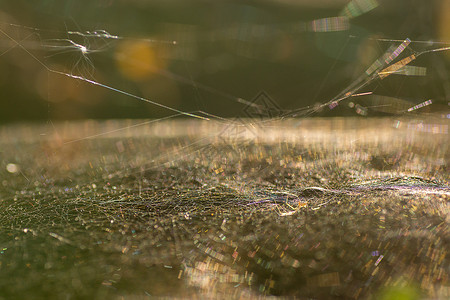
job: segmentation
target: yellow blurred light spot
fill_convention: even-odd
[[[135,81],[140,81],[149,77],[164,67],[165,65],[164,61],[157,54],[157,50],[152,45],[145,41],[123,41],[118,46],[115,53],[115,59],[120,72],[129,79]]]
[[[10,164],[7,164],[6,169],[9,173],[16,173],[20,170],[19,169],[18,165],[12,163],[8,163]]]

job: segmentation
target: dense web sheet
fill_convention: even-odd
[[[363,123],[355,119],[303,120],[303,129],[292,129],[297,121],[287,121],[271,127],[272,138],[228,143],[204,139],[228,124],[210,125],[211,121],[174,121],[157,125],[170,128],[179,137],[159,136],[161,128],[149,127],[114,131],[126,125],[121,122],[106,124],[93,122],[80,134],[80,123],[57,129],[66,136],[94,133],[102,128],[116,133],[107,139],[85,139],[62,147],[33,141],[37,131],[18,126],[13,132],[2,131],[2,137],[19,136],[24,140],[9,143],[5,156],[12,157],[16,148],[35,154],[21,157],[20,166],[34,166],[21,174],[10,166],[10,171],[16,171],[16,181],[9,181],[2,191],[3,269],[8,276],[3,281],[8,296],[17,293],[37,293],[38,297],[73,295],[80,297],[108,298],[119,295],[128,297],[167,296],[239,297],[265,294],[327,297],[331,294],[344,297],[375,294],[383,288],[399,288],[442,297],[446,292],[446,237],[448,233],[448,176],[436,162],[446,158],[446,142],[426,132],[411,134],[411,128],[396,129],[389,119],[365,119]],[[418,272],[424,268],[434,268],[428,275]],[[321,125],[340,129],[328,133]],[[402,151],[414,155],[413,159],[405,158]],[[376,134],[382,128],[383,135]]]
[[[349,84],[339,86],[334,96],[320,100],[324,89],[336,83],[333,65],[317,91],[315,104],[299,106],[297,100],[283,107],[263,90],[253,97],[241,97],[172,70],[164,65],[171,60],[193,60],[194,37],[202,42],[232,41],[237,54],[254,59],[265,59],[267,54],[259,48],[280,32],[295,35],[345,34],[345,42],[334,54],[335,62],[340,61],[353,40],[360,39],[350,31],[358,20],[384,3],[368,0],[353,0],[336,12],[336,16],[273,24],[247,23],[197,32],[189,26],[168,25],[167,38],[126,36],[98,28],[54,30],[5,21],[0,24],[1,58],[19,57],[40,76],[35,87],[48,104],[48,123],[31,125],[11,124],[0,128],[1,173],[0,299],[29,295],[36,298],[57,298],[138,299],[150,297],[214,298],[280,296],[306,298],[346,298],[375,297],[444,298],[449,295],[448,265],[449,179],[448,119],[449,83],[448,70],[440,68],[450,50],[449,41],[371,36],[364,40],[377,48],[376,54],[352,69],[353,74]],[[142,102],[166,115],[149,120],[52,122],[51,112],[62,98],[83,101],[120,98],[121,103]],[[142,87],[136,91],[132,87],[147,77],[156,75],[194,90],[201,102],[192,110],[161,98],[146,97]],[[407,86],[412,81],[428,84],[430,75],[434,78],[433,94],[402,97],[403,90],[390,85]],[[234,119],[206,108],[211,96],[239,109]],[[226,62],[216,59],[206,66],[221,69]],[[112,60],[120,75],[109,74]],[[317,116],[333,116],[337,118],[308,118]],[[349,114],[359,118],[338,118]]]

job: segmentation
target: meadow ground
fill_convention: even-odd
[[[207,121],[185,120],[148,121],[138,126],[139,121],[85,121],[48,125],[33,124],[4,126],[0,128],[0,227],[0,299],[145,299],[149,297],[174,298],[250,298],[273,297],[305,299],[356,298],[389,299],[443,299],[449,296],[449,176],[448,123],[432,119],[406,119],[337,118],[333,119],[296,119],[280,121],[263,121],[253,124],[242,121]]]

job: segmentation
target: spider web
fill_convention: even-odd
[[[50,116],[47,124],[2,126],[1,131],[2,167],[0,258],[2,298],[32,295],[37,298],[70,298],[211,297],[258,297],[268,295],[326,298],[331,297],[357,298],[399,292],[440,298],[448,294],[448,262],[446,255],[448,228],[448,109],[447,72],[441,73],[432,60],[449,53],[447,42],[373,37],[366,39],[382,49],[371,61],[355,69],[351,83],[331,97],[312,105],[300,107],[294,101],[285,108],[262,89],[253,97],[240,97],[174,72],[154,62],[153,57],[186,60],[193,59],[193,41],[200,34],[186,25],[169,32],[174,38],[138,38],[123,36],[101,29],[51,30],[3,22],[0,31],[3,45],[1,58],[17,55],[41,74],[38,91],[49,104],[49,117],[61,98],[93,101],[102,95],[111,101],[108,106],[127,107],[128,103],[140,102],[168,113],[167,117],[144,120],[53,122]],[[279,31],[299,34],[346,34],[343,47],[334,53],[336,61],[340,60],[355,37],[347,33],[357,20],[378,6],[376,1],[352,1],[334,17],[279,24],[248,24],[203,32],[204,39],[237,40],[236,49],[243,56],[266,59],[268,54],[259,50],[265,39]],[[144,77],[155,74],[193,89],[198,96],[198,109],[191,111],[158,99],[149,98],[131,88]],[[399,97],[400,91],[390,89],[389,79],[400,77],[406,82],[437,75],[443,87],[437,96],[415,99]],[[241,110],[240,115],[233,118],[203,109],[208,106],[209,94]],[[113,57],[123,75],[115,77],[102,70]],[[316,95],[321,96],[326,86],[335,84],[336,73],[331,68]],[[389,115],[389,118],[304,118],[315,116],[338,116],[347,113],[362,117]],[[210,68],[223,68],[226,58],[212,60]]]

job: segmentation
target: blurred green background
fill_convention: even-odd
[[[287,111],[328,101],[350,84],[392,45],[397,45],[406,38],[412,39],[411,49],[417,51],[450,46],[450,0],[423,0],[361,0],[355,2],[360,6],[375,6],[372,10],[351,17],[348,21],[349,27],[342,30],[346,22],[317,30],[313,29],[314,20],[345,15],[345,7],[351,1],[337,0],[293,0],[227,1],[197,0],[97,0],[91,1],[69,0],[16,1],[0,0],[0,122],[97,118],[158,118],[174,114],[173,112],[91,84],[47,71],[50,69],[83,77],[183,111],[203,111],[224,117],[245,116],[245,106],[238,99],[252,100],[263,90],[282,108]],[[434,102],[433,110],[448,111],[450,92],[449,76],[450,56],[448,51],[421,56],[413,65],[427,67],[427,76],[392,76],[382,81],[377,81],[362,90],[408,101],[413,105],[432,98]],[[332,111],[321,111],[320,116],[357,115],[345,104]]]

